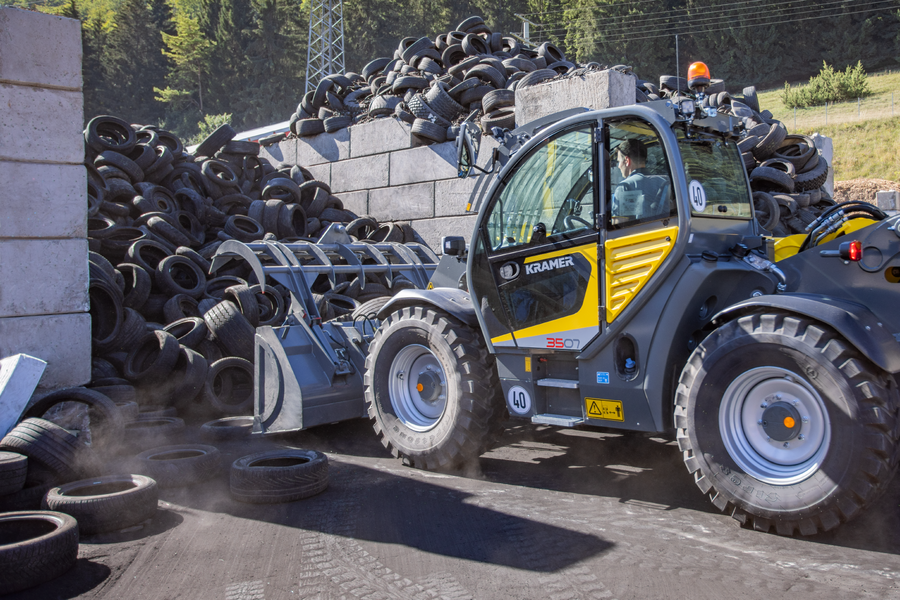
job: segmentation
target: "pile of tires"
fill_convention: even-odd
[[[297,136],[311,136],[325,132],[332,133],[352,124],[377,118],[394,117],[411,124],[411,133],[425,144],[456,139],[459,121],[475,112],[480,118],[481,126],[489,136],[494,128],[511,129],[515,127],[515,89],[540,83],[574,71],[580,67],[569,60],[559,48],[548,42],[534,48],[490,30],[481,17],[473,16],[462,21],[455,30],[437,36],[433,39],[409,37],[401,39],[392,57],[377,58],[364,66],[360,74],[352,72],[327,76],[311,91],[304,95],[290,121],[291,132]],[[599,64],[593,63],[587,68],[600,68]]]
[[[137,403],[124,411],[129,440],[152,439],[160,431],[179,427],[176,415],[193,410],[211,418],[251,414],[254,338],[256,326],[282,325],[290,307],[290,293],[269,281],[264,292],[244,261],[233,261],[210,276],[210,260],[224,240],[312,241],[333,223],[343,223],[352,239],[373,242],[423,242],[411,227],[380,223],[347,210],[325,182],[318,181],[302,165],[272,165],[260,154],[260,144],[233,140],[235,134],[229,125],[220,126],[189,154],[177,136],[155,127],[132,125],[112,115],[92,119],[84,131],[89,209],[88,228],[93,359],[92,388],[122,405]],[[377,295],[388,296],[412,285],[408,280],[376,278],[364,285],[353,278],[320,278],[312,287],[323,319],[343,316]]]

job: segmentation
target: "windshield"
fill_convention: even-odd
[[[752,218],[751,205],[751,194],[746,182],[745,171],[739,150],[735,144],[716,136],[705,135],[686,137],[683,131],[677,130],[676,134],[687,180],[692,214],[696,216],[747,219]]]
[[[560,239],[576,233],[583,233],[591,228],[593,223],[592,164],[592,130],[588,127],[559,135],[538,148],[519,166],[506,184],[497,201],[490,210],[488,230],[492,250],[500,250],[542,241],[544,237]]]

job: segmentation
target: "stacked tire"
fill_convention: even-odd
[[[438,35],[434,39],[409,37],[401,39],[392,57],[376,58],[364,66],[361,72],[330,75],[322,79],[315,89],[305,93],[290,120],[291,133],[300,137],[336,132],[352,124],[379,118],[393,117],[411,124],[411,134],[424,144],[439,143],[456,138],[459,121],[470,115],[480,116],[483,129],[490,135],[496,129],[515,129],[514,91],[518,88],[536,84],[581,70],[600,68],[599,64],[580,66],[568,60],[562,50],[548,42],[534,48],[490,30],[481,17],[472,16],[459,23],[455,30]]]
[[[224,240],[313,241],[333,223],[342,223],[353,238],[373,242],[423,242],[410,228],[384,224],[348,211],[326,183],[315,179],[304,166],[284,164],[273,165],[261,156],[258,143],[233,140],[235,133],[228,124],[217,128],[189,154],[177,136],[156,127],[132,125],[117,117],[103,116],[92,119],[85,129],[89,221],[90,311],[92,324],[93,368],[91,386],[123,408],[126,436],[135,449],[145,449],[154,437],[178,435],[177,414],[196,410],[208,416],[221,417],[250,414],[250,407],[254,335],[256,326],[281,325],[288,314],[290,296],[285,288],[268,281],[264,292],[244,261],[233,261],[210,275],[210,261]],[[333,318],[354,310],[359,303],[369,299],[379,282],[337,288],[324,278],[314,286],[324,317]],[[377,289],[384,295],[400,289],[404,283]]]

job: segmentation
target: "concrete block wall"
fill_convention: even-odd
[[[86,383],[90,379],[91,345],[88,287],[86,172],[84,168],[81,25],[80,21],[8,7],[0,7],[0,106],[4,106],[0,122],[0,358],[23,352],[48,362],[39,388],[49,389]]]
[[[329,184],[334,194],[341,198],[346,208],[360,215],[369,214],[380,222],[409,223],[436,252],[440,252],[440,237],[447,235],[460,235],[470,239],[476,215],[465,211],[470,195],[490,183],[490,176],[478,176],[463,180],[457,178],[456,142],[420,146],[410,135],[410,126],[392,117],[387,117],[350,127],[335,133],[287,140],[263,149],[263,155],[275,164],[282,162],[305,166],[318,179]],[[634,103],[634,76],[612,71],[601,71],[529,88],[516,96],[517,121],[521,124],[560,110],[580,106],[597,109]],[[484,168],[497,144],[492,137],[483,136],[478,162]]]
[[[472,191],[488,182],[486,177],[472,177],[465,180],[457,179],[456,141],[422,146],[410,135],[410,126],[392,117],[386,117],[345,129],[333,134],[324,133],[317,136],[286,140],[277,145],[263,149],[263,154],[273,163],[283,162],[305,166],[318,179],[327,183],[348,209],[360,215],[370,215],[381,223],[410,224],[435,251],[439,251],[441,237],[447,235],[462,235],[468,239],[474,226],[475,213],[465,213],[466,204]],[[484,137],[479,155],[479,165],[485,166],[496,144],[492,138]]]

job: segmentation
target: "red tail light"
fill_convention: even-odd
[[[844,260],[847,260],[857,262],[862,259],[863,253],[861,242],[857,240],[845,242],[840,245],[839,250],[840,257]]]

